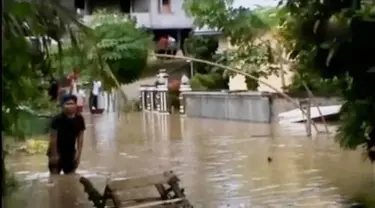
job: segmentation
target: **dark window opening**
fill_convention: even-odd
[[[149,0],[131,0],[131,11],[137,13],[137,12],[140,13],[145,13],[149,12],[150,2]]]
[[[82,9],[82,11],[85,7],[85,0],[76,0],[74,1],[75,5],[75,9]]]
[[[131,1],[129,0],[120,0],[120,6],[121,12],[126,13],[130,13],[131,11]]]
[[[162,0],[162,5],[170,5],[170,0]]]
[[[160,3],[159,10],[160,8],[160,13],[164,13],[169,14],[167,13],[172,13],[171,8],[171,0],[159,0],[159,5]]]

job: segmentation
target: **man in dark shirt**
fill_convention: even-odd
[[[51,137],[47,154],[49,159],[49,169],[51,174],[59,174],[62,170],[65,174],[74,173],[77,168],[79,164],[82,151],[83,140],[83,136],[85,128],[85,122],[83,117],[79,114],[77,114],[77,97],[74,95],[65,95],[63,98],[63,111],[59,114],[53,118],[51,127],[52,127]]]

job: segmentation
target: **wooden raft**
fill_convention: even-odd
[[[173,208],[193,208],[186,198],[184,193],[184,189],[179,188],[179,179],[171,170],[160,174],[142,177],[117,180],[112,180],[107,183],[103,195],[101,195],[88,179],[84,177],[80,177],[80,183],[84,186],[84,190],[88,195],[89,200],[93,202],[95,208],[101,208],[110,207],[121,208],[138,208],[157,207],[164,208],[168,207]],[[148,187],[150,186],[154,186],[160,195],[160,197],[135,199],[120,199],[118,193],[123,190],[127,190],[131,189]],[[113,205],[111,206],[107,206],[107,201],[112,201]]]

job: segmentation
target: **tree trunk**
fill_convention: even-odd
[[[2,191],[3,195],[5,195],[5,172],[6,174],[5,169],[4,152],[4,144],[3,142],[4,138],[3,133],[2,131],[1,138],[1,164],[2,168],[1,181],[2,179],[1,183]],[[6,0],[2,0],[2,20],[4,17],[4,13],[5,7],[4,1]],[[5,29],[3,28],[2,29],[2,43],[4,43],[4,33]],[[2,46],[2,54],[4,53],[3,48]],[[5,26],[1,26],[3,27]]]

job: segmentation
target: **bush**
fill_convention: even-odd
[[[228,78],[224,78],[222,74],[214,72],[212,72],[208,74],[197,74],[190,80],[190,84],[193,90],[216,90],[229,89],[228,82],[229,84],[229,80]]]
[[[137,112],[141,111],[141,101],[138,99],[132,99],[134,100],[129,100],[125,103],[124,108],[124,112]]]

